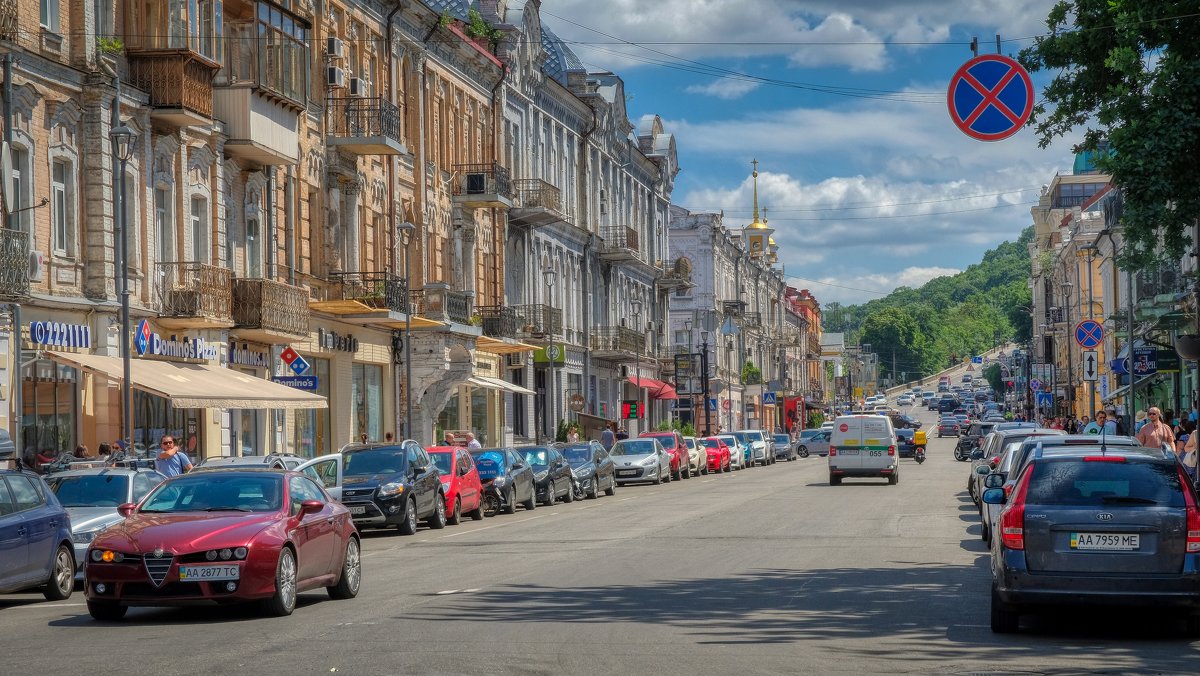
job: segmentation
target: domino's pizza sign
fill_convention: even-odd
[[[201,337],[175,336],[164,337],[151,330],[147,319],[138,324],[134,337],[134,346],[138,356],[143,357],[150,356],[180,359],[215,360],[219,357],[219,347],[217,343],[210,343]]]

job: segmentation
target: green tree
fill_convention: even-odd
[[[900,371],[909,371],[909,365],[921,362],[925,345],[925,337],[914,317],[905,308],[889,307],[868,316],[863,325],[860,341],[871,344],[880,359],[881,371],[890,375],[894,380],[898,380]],[[892,373],[892,363],[895,363],[897,373]]]
[[[993,363],[986,368],[983,373],[984,377],[997,394],[1002,394],[1008,390],[1008,388],[1002,376],[1002,369],[999,363]]]
[[[1200,216],[1200,184],[1193,178],[1196,148],[1200,147],[1200,40],[1196,40],[1196,2],[1192,0],[1061,0],[1052,7],[1046,22],[1049,32],[1020,53],[1020,62],[1032,72],[1045,70],[1056,73],[1034,109],[1034,122],[1042,148],[1083,126],[1083,138],[1077,149],[1098,153],[1097,164],[1123,189],[1125,246],[1121,256],[1125,264],[1143,268],[1161,251],[1173,259],[1183,255],[1188,230]]]
[[[748,360],[743,367],[742,372],[742,378],[745,385],[757,385],[762,383],[762,377],[761,370],[755,366],[752,362]]]

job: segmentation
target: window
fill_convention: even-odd
[[[209,263],[209,234],[207,200],[202,197],[193,197],[191,201],[191,227],[192,253],[190,260],[202,263]]]
[[[262,260],[261,245],[259,231],[260,229],[258,220],[253,218],[246,221],[246,273],[248,277],[255,278],[262,277]]]
[[[138,502],[154,488],[162,480],[153,478],[149,473],[138,473],[134,475],[133,484],[133,501]]]
[[[55,33],[59,32],[59,0],[40,0],[40,25],[47,30]]]
[[[73,255],[73,242],[72,231],[73,215],[71,211],[71,166],[68,162],[61,160],[54,160],[52,170],[51,193],[53,232],[53,245],[55,253],[62,255]]]
[[[330,452],[330,408],[319,409],[299,409],[295,411],[292,440],[295,454],[308,458]],[[316,394],[329,398],[330,394],[329,382],[330,364],[328,359],[318,359],[306,356],[306,360],[311,364],[309,374],[317,376],[317,385]]]
[[[39,359],[25,366],[22,379],[22,435],[26,449],[41,451],[53,450],[62,453],[70,452],[76,446],[77,410],[77,389],[78,374],[74,368],[56,363],[47,359]]]
[[[316,500],[323,503],[326,502],[326,496],[317,486],[312,480],[306,477],[293,477],[290,482],[290,489],[289,491],[291,514],[295,515],[299,513],[301,504],[305,501]]]
[[[44,503],[44,497],[28,477],[21,475],[10,475],[5,478],[12,495],[15,506],[15,511],[19,512],[36,508]]]
[[[28,191],[31,185],[31,176],[29,164],[29,154],[27,150],[14,145],[11,149],[11,157],[13,169],[11,179],[10,210],[11,214],[10,219],[11,226],[15,229],[29,232],[30,212],[26,209],[29,205]]]
[[[5,482],[0,479],[0,516],[4,516],[12,513],[16,510]]]
[[[382,384],[383,378],[381,365],[354,364],[352,374],[352,396],[351,405],[354,412],[354,438],[366,433],[369,440],[379,440],[383,439],[382,424]]]
[[[175,245],[172,196],[170,188],[159,187],[154,190],[155,210],[155,232],[158,245],[157,256],[158,262],[169,262],[175,260]]]

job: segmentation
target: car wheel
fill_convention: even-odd
[[[460,499],[456,497],[452,513],[447,516],[447,523],[451,525],[459,525],[461,522],[462,513],[461,512],[461,503]]]
[[[899,480],[899,476],[898,472],[894,472],[888,476],[888,481],[889,485],[894,485],[898,484]]]
[[[684,479],[691,479],[691,471],[690,460],[687,465],[681,468],[681,477]]]
[[[418,525],[415,505],[413,499],[407,499],[405,503],[404,517],[398,527],[399,531],[402,535],[414,535],[417,531]]]
[[[515,489],[510,488],[505,498],[503,511],[507,514],[514,514],[516,510],[516,503],[514,502],[515,496]],[[532,509],[527,502],[525,505],[526,509]]]
[[[841,485],[842,481],[842,477],[830,474],[829,479],[829,485],[833,486],[837,486]]]
[[[56,552],[54,565],[51,575],[43,592],[45,598],[52,601],[61,601],[70,597],[74,589],[75,563],[73,549],[65,544],[61,544]]]
[[[574,490],[573,485],[569,482],[568,488],[564,497],[563,501],[566,503],[572,503],[574,500]]]
[[[88,612],[95,620],[104,621],[120,621],[126,614],[128,607],[115,603],[87,600],[87,606]]]
[[[1019,622],[1020,614],[1016,609],[1006,605],[999,598],[997,592],[993,588],[991,601],[990,620],[992,633],[1006,634],[1015,633],[1019,630]]]
[[[536,496],[536,487],[531,486],[529,498],[523,503],[523,505],[526,511],[531,511],[535,509],[537,505]]]
[[[484,505],[488,498],[481,497],[479,504],[475,510],[468,512],[468,516],[477,521],[483,519],[485,515]],[[496,514],[497,509],[493,508],[490,510],[492,515]]]
[[[543,503],[544,506],[553,507],[556,503],[556,493],[553,481],[547,485],[546,492],[546,497]]]
[[[435,507],[434,512],[428,520],[428,525],[433,529],[444,529],[447,523],[447,517],[445,505],[445,497],[443,493],[439,492],[435,495]]]
[[[343,600],[353,598],[358,594],[361,582],[361,565],[360,548],[357,538],[351,537],[347,543],[341,574],[337,584],[327,588],[327,592],[331,598]]]
[[[798,452],[800,455],[800,457],[808,457],[809,453],[808,448],[804,445],[800,445],[798,448]]]
[[[296,605],[296,575],[297,569],[295,556],[291,549],[285,546],[281,550],[279,557],[275,578],[275,592],[273,596],[263,601],[266,611],[271,615],[280,617],[291,615]]]
[[[669,481],[669,474],[664,474],[660,466],[657,472],[657,475],[655,483],[660,485]]]
[[[591,478],[591,492],[587,497],[590,499],[598,499],[600,492],[599,479],[598,475],[594,475]]]
[[[617,484],[615,476],[611,479],[610,486],[606,489],[605,493],[607,496],[611,496],[615,495]]]

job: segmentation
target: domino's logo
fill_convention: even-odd
[[[139,324],[135,333],[134,340],[134,346],[139,356],[144,356],[149,348],[152,333],[147,320],[143,319]]]

